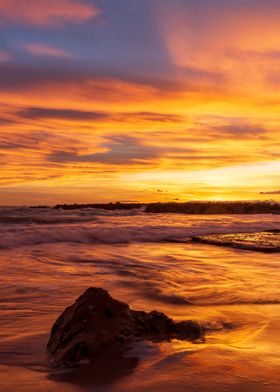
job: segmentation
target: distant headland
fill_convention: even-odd
[[[120,202],[110,203],[68,204],[57,204],[54,209],[73,210],[91,208],[95,209],[114,210],[122,210],[143,209],[144,212],[149,213],[163,213],[198,214],[267,214],[271,213],[276,214],[280,214],[280,203],[271,201],[202,201],[196,201],[192,202],[167,202],[145,203],[124,203]]]

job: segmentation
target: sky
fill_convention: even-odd
[[[7,205],[126,201],[252,200],[280,200],[279,110],[280,106],[280,0],[4,0],[0,1],[0,204]]]

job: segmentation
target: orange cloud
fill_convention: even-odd
[[[0,18],[5,21],[11,22],[33,24],[31,25],[42,26],[53,25],[70,22],[79,22],[88,20],[98,15],[99,11],[97,7],[85,1],[63,0],[0,0]]]
[[[1,123],[0,150],[1,177],[0,184],[3,201],[9,192],[20,195],[19,203],[30,203],[38,197],[41,203],[47,200],[46,195],[51,194],[52,202],[71,201],[110,201],[125,197],[134,200],[157,200],[219,198],[230,199],[268,197],[259,195],[260,190],[279,188],[279,164],[274,163],[279,157],[279,113],[278,106],[272,107],[253,95],[247,99],[235,93],[204,88],[201,81],[198,89],[194,79],[193,84],[182,83],[179,89],[153,83],[144,83],[134,79],[126,80],[115,77],[108,78],[86,73],[78,69],[74,72],[70,69],[49,68],[45,69],[35,67],[2,65],[0,80]],[[156,191],[164,188],[164,192]]]
[[[24,49],[29,53],[35,56],[42,56],[58,58],[63,58],[68,59],[73,57],[72,53],[69,52],[65,50],[52,46],[33,43],[31,43],[23,46]]]
[[[251,2],[220,2],[218,7],[212,6],[199,7],[198,5],[180,1],[172,3],[166,2],[159,9],[159,24],[166,47],[174,64],[180,68],[191,68],[203,71],[215,71],[220,74],[219,85],[251,96],[266,94],[272,90],[267,81],[269,75],[279,75],[280,57],[280,30],[279,25],[280,7],[269,7],[263,2],[256,1],[253,6]]]

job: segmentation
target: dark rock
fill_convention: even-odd
[[[181,340],[193,340],[201,338],[205,332],[203,328],[196,322],[192,321],[184,321],[176,323],[164,314],[154,311],[149,313],[131,310],[128,305],[112,298],[107,291],[101,288],[88,288],[76,301],[73,305],[65,309],[52,327],[51,334],[47,347],[49,353],[55,365],[59,366],[76,364],[86,359],[91,359],[103,350],[114,345],[119,345],[134,339],[145,339],[155,341],[165,341],[174,338]]]
[[[72,210],[89,208],[111,210],[129,210],[142,208],[146,213],[172,213],[195,214],[264,214],[271,213],[280,214],[280,203],[272,201],[236,201],[232,202],[228,201],[191,201],[189,202],[169,202],[147,203],[127,202],[129,203],[116,202],[116,203],[74,204],[59,204],[53,207],[57,209]]]
[[[265,252],[280,252],[280,234],[279,230],[268,230],[268,231],[248,233],[242,233],[220,234],[214,234],[201,236],[197,236],[192,238],[193,241],[207,244],[214,245],[230,247],[240,249],[256,251]]]
[[[181,321],[183,322],[179,322],[175,325],[176,329],[176,333],[181,337],[181,340],[185,335],[186,339],[190,339],[190,335],[193,339],[198,339],[202,336],[204,335],[205,331],[204,329],[198,322],[194,321]]]

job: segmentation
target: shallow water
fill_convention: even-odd
[[[1,217],[17,218],[12,222],[0,224],[0,274],[1,278],[0,293],[0,391],[63,391],[67,392],[90,391],[145,391],[205,391],[214,390],[220,392],[246,391],[275,392],[280,389],[280,330],[280,274],[279,270],[280,254],[266,254],[187,242],[189,235],[216,232],[253,231],[279,228],[279,216],[223,216],[147,215],[140,212],[114,213],[90,211],[70,212],[37,211],[5,209],[0,212]],[[101,286],[109,290],[114,297],[129,303],[132,308],[147,310],[157,309],[176,319],[194,319],[206,324],[212,328],[205,341],[197,343],[173,341],[159,344],[139,342],[121,353],[100,356],[94,365],[62,372],[51,368],[45,353],[45,347],[52,324],[65,307],[70,304],[89,286]],[[174,243],[175,239],[187,243]]]

